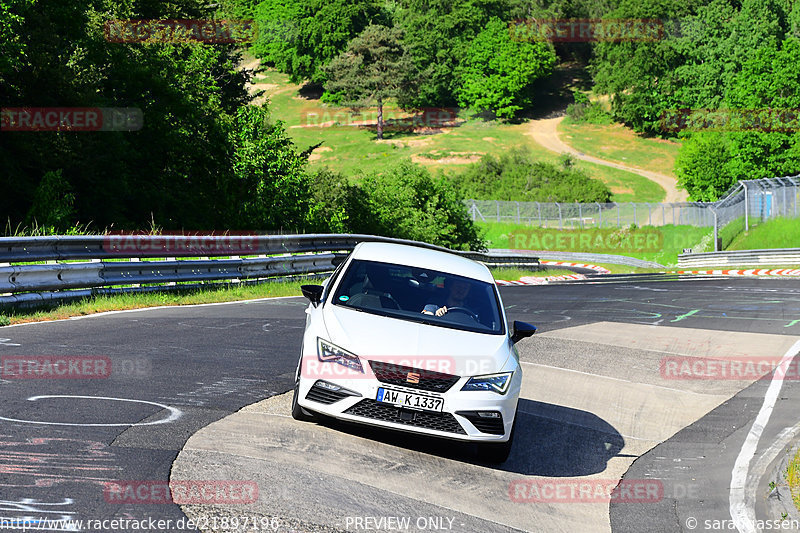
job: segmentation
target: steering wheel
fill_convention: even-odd
[[[468,309],[464,307],[447,307],[447,313],[454,312],[461,312],[468,315],[472,318],[477,322],[480,322],[478,315]]]

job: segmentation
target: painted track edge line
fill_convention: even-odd
[[[741,533],[756,533],[755,509],[747,505],[746,488],[750,463],[755,455],[760,438],[768,422],[782,387],[787,366],[800,350],[800,340],[797,340],[784,355],[776,368],[760,409],[749,431],[738,455],[731,473],[731,480],[729,496],[729,512],[736,528]],[[778,372],[781,368],[780,379]]]

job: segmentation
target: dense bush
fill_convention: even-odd
[[[448,181],[442,178],[433,178],[425,168],[405,161],[385,173],[366,175],[359,184],[350,184],[344,176],[325,170],[317,172],[311,179],[313,200],[311,227],[318,231],[333,231],[371,234],[416,240],[456,249],[482,250],[484,244],[470,218],[462,196]]]
[[[567,105],[566,114],[573,123],[606,124],[610,124],[613,120],[611,116],[603,107],[599,102],[591,102],[585,93],[578,91],[574,91],[574,103]]]
[[[545,162],[535,161],[525,150],[519,149],[502,155],[498,158],[491,155],[484,156],[480,161],[471,165],[465,171],[450,178],[454,184],[467,198],[522,201],[561,202],[609,202],[611,197],[610,191],[601,181],[592,179],[582,171],[574,168],[574,161],[569,157],[562,159],[560,166]]]

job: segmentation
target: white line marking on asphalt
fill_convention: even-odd
[[[20,346],[20,344],[14,343],[10,343],[11,339],[7,338],[0,338],[0,345],[3,346],[10,346],[14,347],[16,346]]]
[[[759,440],[768,422],[780,392],[788,366],[800,349],[800,341],[796,341],[788,350],[775,370],[760,410],[747,436],[733,467],[729,499],[729,510],[735,526],[740,533],[756,533],[755,509],[747,505],[746,490],[750,463],[756,452]]]
[[[126,427],[156,425],[168,423],[176,420],[182,415],[182,411],[176,408],[150,401],[110,397],[73,395],[42,395],[29,397],[27,401],[36,401],[40,399],[65,398],[88,399],[115,401],[138,403],[149,404],[169,411],[170,415],[166,418],[150,422],[128,423],[74,423],[52,422],[26,420],[3,417],[0,416],[0,420],[12,422],[43,425],[69,426],[92,427],[117,427],[122,426]]]

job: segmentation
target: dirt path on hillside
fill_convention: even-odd
[[[666,191],[665,202],[682,202],[687,200],[687,191],[678,190],[675,178],[659,173],[628,166],[618,163],[597,158],[583,153],[562,141],[559,136],[557,129],[558,125],[565,117],[561,117],[537,119],[531,120],[528,124],[528,130],[526,134],[531,136],[538,144],[551,151],[558,153],[568,153],[581,160],[626,171],[640,175],[656,183]]]

